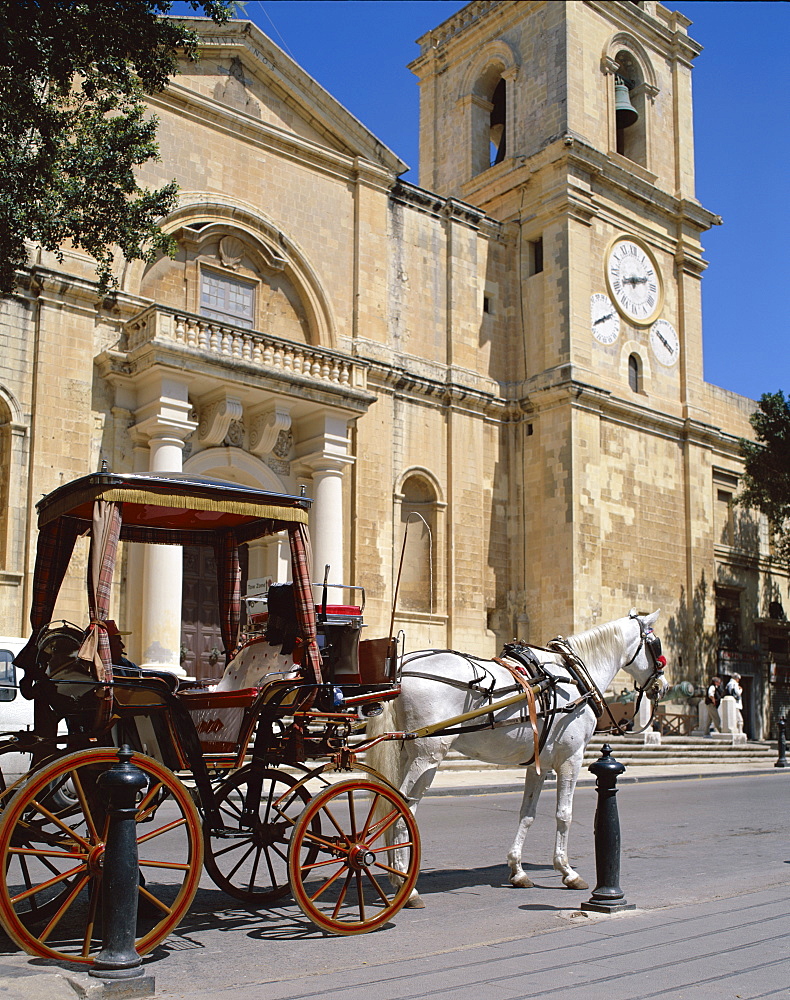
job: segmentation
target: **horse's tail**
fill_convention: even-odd
[[[383,740],[366,752],[366,763],[396,788],[400,789],[404,777],[403,770],[403,756],[399,743],[394,740]],[[382,713],[368,721],[366,731],[369,739],[386,733],[398,731],[397,718],[397,710],[395,701],[384,702]]]

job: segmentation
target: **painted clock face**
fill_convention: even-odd
[[[678,362],[680,351],[679,338],[674,328],[667,320],[659,319],[652,326],[650,332],[650,341],[653,353],[659,363],[669,368]]]
[[[596,293],[591,296],[590,304],[591,314],[591,328],[594,337],[603,344],[612,344],[617,340],[620,330],[620,318],[614,305],[607,295]]]
[[[663,287],[656,263],[648,248],[634,238],[621,237],[614,242],[609,251],[606,262],[606,282],[611,296],[621,314],[634,324],[647,326],[656,319],[663,305]]]

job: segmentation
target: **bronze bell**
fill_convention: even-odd
[[[634,124],[639,119],[639,114],[630,101],[629,88],[626,82],[618,76],[615,80],[615,102],[616,124],[617,129],[624,129]]]

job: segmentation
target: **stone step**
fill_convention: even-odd
[[[644,744],[636,738],[618,737],[605,738],[595,737],[588,746],[584,756],[585,766],[600,756],[604,742],[608,742],[616,759],[626,765],[662,765],[684,763],[738,763],[763,765],[775,761],[778,752],[774,744],[763,742],[751,741],[747,743],[733,744],[704,738],[662,737],[662,744]],[[442,765],[443,769],[460,770],[505,770],[508,766],[475,761],[452,750]]]

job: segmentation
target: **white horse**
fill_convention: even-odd
[[[511,883],[520,888],[534,885],[522,867],[522,846],[534,818],[546,772],[553,769],[557,776],[557,800],[554,866],[569,889],[588,889],[587,884],[568,861],[568,838],[572,815],[572,801],[585,750],[596,727],[596,713],[574,677],[574,656],[580,660],[597,692],[604,692],[622,667],[634,678],[637,689],[655,702],[666,690],[660,642],[651,629],[660,612],[640,617],[634,610],[629,616],[568,638],[571,659],[553,650],[531,647],[547,674],[556,680],[547,682],[556,692],[556,712],[539,755],[540,774],[533,763],[527,766],[518,830],[508,856]],[[511,695],[517,688],[513,674],[498,662],[449,651],[422,651],[403,656],[401,696],[386,705],[384,713],[367,724],[370,738],[388,732],[410,733]],[[453,727],[454,733],[407,740],[382,742],[368,750],[367,761],[400,790],[414,812],[451,747],[473,759],[514,766],[527,763],[533,756],[533,731],[523,702],[495,712],[495,726],[464,732],[464,728],[486,724],[490,715]],[[415,889],[407,905],[415,908],[424,905]],[[397,850],[393,850],[395,868],[403,870]],[[538,715],[538,730],[545,726],[545,714]]]

